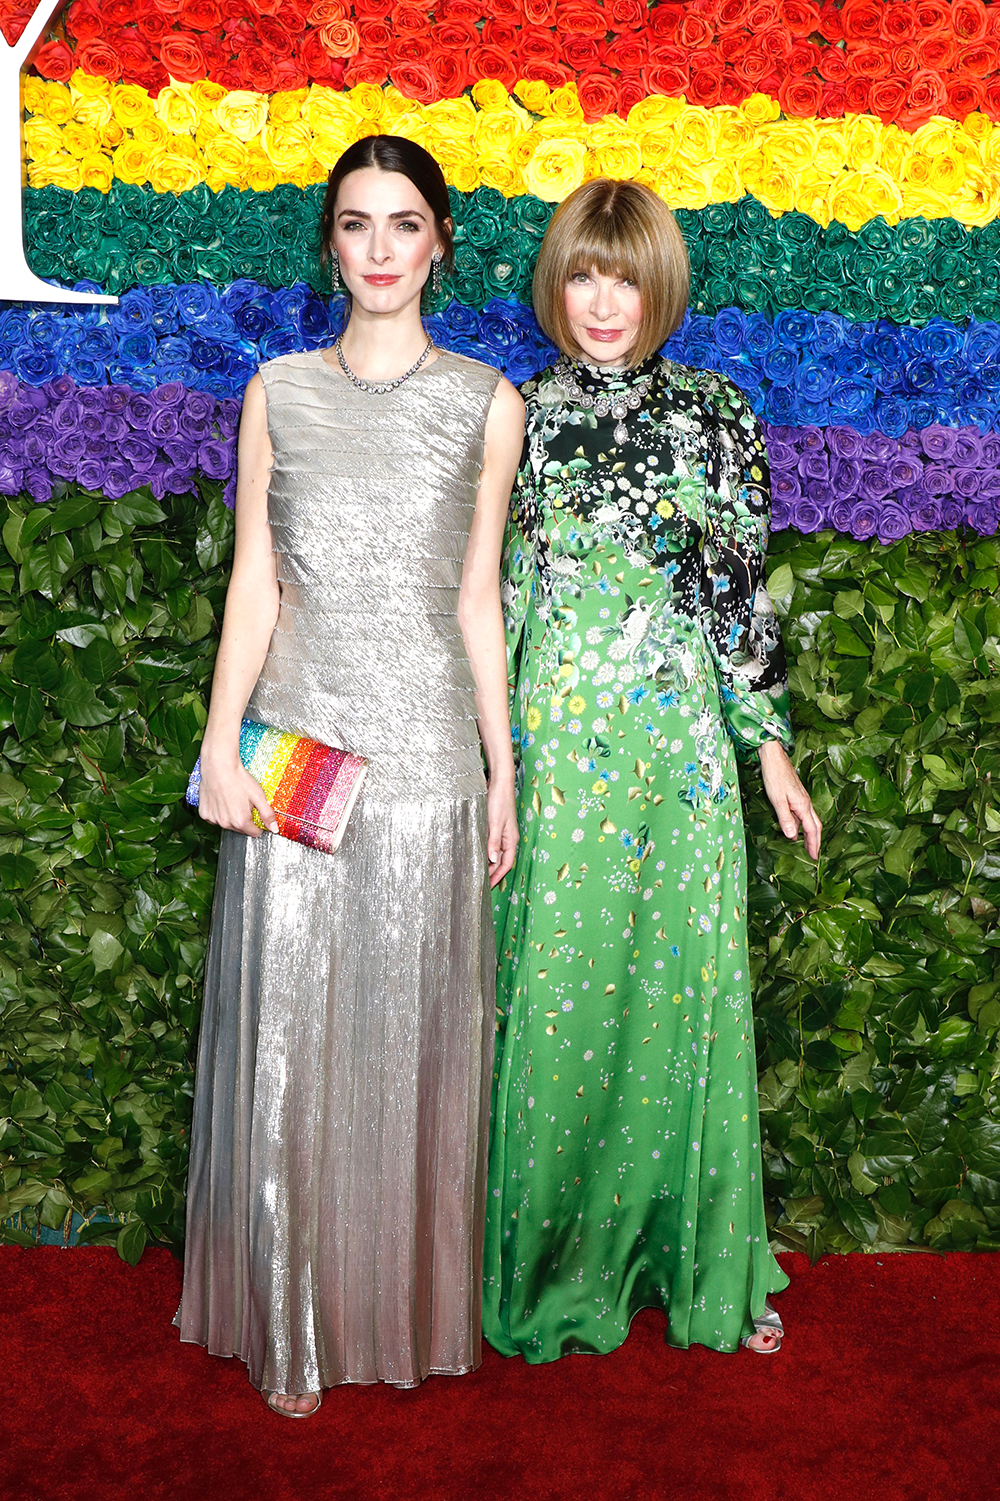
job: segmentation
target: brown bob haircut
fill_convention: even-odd
[[[688,303],[691,272],[685,243],[672,212],[654,192],[637,182],[597,178],[580,186],[557,208],[544,238],[533,277],[533,305],[540,326],[562,351],[578,358],[581,352],[572,336],[565,309],[564,290],[572,275],[596,269],[600,274],[628,278],[638,287],[643,304],[639,337],[630,357],[630,365],[639,365],[657,350],[681,323]]]

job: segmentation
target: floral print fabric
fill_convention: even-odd
[[[736,762],[771,737],[790,744],[784,657],[775,617],[760,580],[767,539],[769,480],[761,429],[743,398],[726,379],[656,359],[628,374],[578,369],[584,387],[629,386],[654,371],[647,399],[627,418],[628,438],[615,446],[614,421],[574,405],[554,368],[526,385],[527,444],[512,505],[505,555],[504,592],[522,837],[516,866],[498,893],[496,911],[500,957],[499,1026],[487,1229],[485,1329],[491,1344],[535,1362],[619,1345],[637,1308],[661,1305],[668,1313],[670,1343],[733,1350],[784,1277],[768,1252],[763,1203],[745,913],[745,851]]]

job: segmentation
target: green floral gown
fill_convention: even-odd
[[[746,927],[746,866],[737,763],[771,737],[790,745],[784,656],[774,614],[760,579],[768,535],[769,475],[760,427],[738,390],[721,377],[656,358],[631,373],[572,367],[584,390],[629,389],[652,371],[652,384],[617,445],[614,420],[574,403],[555,366],[522,388],[527,404],[527,445],[512,503],[503,573],[521,834],[517,863],[496,896],[500,991],[485,1259],[485,1334],[497,1350],[541,1363],[574,1351],[608,1352],[623,1342],[635,1311],[653,1305],[668,1312],[668,1342],[732,1350],[767,1317],[765,1298],[788,1283],[768,1249],[764,1212]]]

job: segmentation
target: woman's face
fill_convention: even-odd
[[[332,248],[338,252],[342,279],[358,305],[370,313],[393,314],[417,299],[429,275],[432,255],[441,249],[433,211],[413,183],[404,175],[371,167],[352,171],[341,183],[337,197]]]
[[[604,274],[592,269],[573,273],[564,289],[565,309],[572,334],[587,362],[596,365],[615,366],[625,364],[638,339],[642,316],[642,300],[638,287],[627,278]]]

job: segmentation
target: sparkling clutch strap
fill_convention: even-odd
[[[260,784],[275,813],[280,835],[323,852],[334,853],[338,848],[369,766],[366,759],[342,749],[333,747],[244,718],[240,732],[239,753],[242,764]],[[185,797],[189,805],[198,808],[201,776],[200,757],[192,772]],[[253,821],[263,828],[258,812],[254,809]]]

